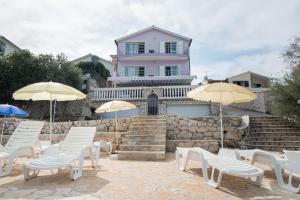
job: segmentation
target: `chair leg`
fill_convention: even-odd
[[[24,168],[24,178],[26,181],[36,177],[38,176],[40,170],[36,170],[36,169],[31,170],[31,169],[24,166],[23,170]],[[32,170],[32,174],[31,172]]]
[[[100,154],[100,146],[98,146],[94,148],[93,152],[92,156],[93,154],[93,158],[91,159],[95,160],[93,162],[93,167],[97,167],[99,162]]]
[[[71,168],[70,174],[70,178],[74,181],[81,177],[83,174],[83,166],[84,156],[83,153],[79,160],[74,162],[73,166]]]
[[[213,176],[215,170],[213,167],[212,171],[211,178],[209,178],[208,171],[209,166],[208,165],[207,161],[203,159],[203,156],[201,159],[202,171],[205,183],[215,188],[218,188],[220,186],[222,178],[222,173],[220,170],[219,173],[218,178],[216,183],[214,180],[214,176],[213,178],[214,174]]]
[[[259,176],[255,177],[255,180],[252,180],[251,176],[250,178],[249,176],[248,181],[256,186],[260,186],[263,178],[263,174],[262,176]]]
[[[7,158],[1,159],[0,160],[0,177],[5,176],[11,174],[11,173],[13,166],[14,158],[16,157],[12,156]]]
[[[288,181],[286,184],[283,180],[283,178],[282,173],[276,173],[278,184],[281,188],[286,189],[295,193],[300,193],[300,183],[298,187],[293,186],[292,182],[293,174],[292,172],[289,172],[289,176]]]

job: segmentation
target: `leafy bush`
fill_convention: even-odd
[[[274,82],[272,87],[273,103],[273,111],[274,113],[294,120],[300,123],[300,105],[297,105],[297,100],[300,99],[300,37],[298,37],[293,40],[283,54],[284,59],[287,64],[291,67],[291,71],[287,73],[280,79]]]
[[[3,103],[12,102],[12,93],[21,88],[27,85],[38,82],[45,81],[51,81],[58,82],[69,85],[78,89],[80,89],[82,84],[82,73],[80,69],[69,62],[67,62],[67,58],[62,54],[56,56],[45,54],[43,54],[36,56],[31,53],[27,50],[21,50],[4,57],[0,57],[0,67],[1,71],[0,76],[0,89],[1,93],[0,98],[0,102]]]

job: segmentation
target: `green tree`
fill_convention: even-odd
[[[36,56],[26,50],[18,51],[10,55],[4,57],[0,57],[0,67],[1,71],[0,76],[0,89],[1,93],[0,98],[0,102],[4,103],[12,101],[12,93],[17,90],[29,84],[44,81],[51,81],[58,82],[69,85],[78,89],[80,89],[82,84],[82,73],[80,69],[71,63],[67,62],[67,58],[64,54],[60,54],[56,56],[49,54],[41,54]]]
[[[109,70],[106,69],[102,63],[98,62],[81,62],[76,65],[81,69],[83,74],[90,73],[92,78],[94,78],[100,86],[103,81],[103,80],[107,80],[108,77],[110,77],[110,73]]]
[[[272,87],[273,105],[273,111],[274,113],[294,120],[300,123],[300,105],[297,105],[297,100],[300,99],[300,37],[296,37],[290,44],[283,54],[284,59],[287,64],[291,67],[291,71],[286,73],[283,77],[279,79],[274,82]]]

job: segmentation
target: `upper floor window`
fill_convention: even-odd
[[[245,87],[249,87],[249,82],[247,81],[233,81],[233,85],[234,84]]]
[[[126,46],[125,48],[125,52],[127,55],[134,54],[141,54],[145,53],[145,44],[144,42],[141,42],[137,43],[126,43],[125,46]]]
[[[177,43],[175,42],[166,42],[165,45],[165,53],[174,54],[178,53],[177,52]]]
[[[125,67],[125,76],[129,77],[132,76],[137,76],[141,77],[145,76],[145,67],[143,66],[127,66],[129,67]]]
[[[165,76],[174,76],[178,75],[178,66],[165,66]]]
[[[0,56],[3,56],[5,51],[5,43],[1,41],[0,42]]]

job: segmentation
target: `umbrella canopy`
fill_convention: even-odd
[[[52,140],[52,102],[53,100],[58,101],[67,101],[80,100],[86,98],[86,95],[74,88],[63,84],[50,81],[51,82],[41,82],[32,84],[24,87],[20,89],[13,93],[13,98],[16,100],[31,100],[35,101],[44,100],[50,101],[50,144]]]
[[[0,115],[7,116],[11,116],[26,117],[30,115],[21,109],[15,106],[14,106],[7,104],[0,104]]]
[[[112,101],[105,103],[98,108],[97,108],[95,112],[98,113],[111,112],[115,112],[115,118],[116,128],[115,130],[117,134],[117,111],[133,109],[137,107],[135,105],[125,101],[121,101],[115,100],[113,101]],[[116,134],[115,136],[117,140],[117,145],[118,143],[118,138]]]
[[[237,85],[236,84],[226,83],[211,83],[213,84],[209,84],[201,86],[191,91],[187,94],[187,96],[193,99],[203,101],[209,101],[217,103],[221,103],[224,105],[228,105],[233,103],[237,103],[248,102],[256,99],[256,94],[245,88]]]
[[[40,83],[35,83],[24,87],[20,89],[13,93],[13,98],[16,100],[34,100],[32,101],[46,100],[67,101],[78,100],[86,98],[86,95],[74,88],[60,83],[52,82],[38,82]]]
[[[213,83],[211,84],[207,84],[199,87],[189,92],[188,92],[187,96],[191,98],[196,100],[212,102],[216,103],[220,103],[220,113],[221,135],[221,146],[223,149],[223,132],[222,111],[222,104],[227,105],[234,103],[237,103],[248,102],[256,99],[256,94],[245,88],[234,84],[228,83]]]
[[[105,103],[98,108],[97,108],[95,112],[97,113],[112,112],[124,110],[127,110],[136,108],[136,106],[135,105],[125,101],[119,101],[115,100],[113,101],[112,101]]]
[[[14,106],[7,104],[0,104],[0,115],[3,115],[4,117],[2,127],[0,143],[2,143],[4,131],[5,123],[5,116],[11,116],[26,117],[30,115],[21,109],[15,106]]]

